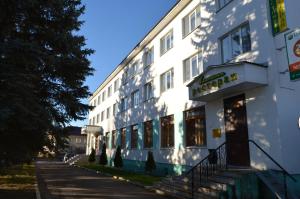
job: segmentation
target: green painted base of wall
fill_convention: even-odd
[[[152,175],[160,176],[175,175],[179,175],[191,168],[190,166],[182,165],[176,165],[172,164],[160,163],[156,162],[156,168],[152,173]],[[145,173],[145,162],[143,161],[129,160],[123,159],[123,169],[127,171],[138,173]],[[112,165],[112,161],[108,161],[110,162],[110,165]]]

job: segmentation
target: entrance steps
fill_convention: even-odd
[[[266,170],[268,171],[258,172],[256,174],[259,178],[270,190],[278,199],[286,199],[284,198],[293,199],[300,199],[300,193],[299,189],[295,189],[291,188],[291,184],[297,184],[292,182],[285,188],[287,189],[287,193],[286,194],[285,191],[284,186],[285,186],[283,182],[284,182],[283,176],[281,173],[271,170]],[[300,184],[298,182],[298,184],[293,187],[299,186]]]
[[[245,168],[240,169],[236,168],[232,169],[228,168],[230,169],[216,171],[213,175],[206,177],[202,178],[200,183],[199,173],[194,173],[194,184],[192,185],[192,175],[185,176],[184,174],[180,176],[175,176],[166,178],[161,181],[153,186],[154,190],[163,194],[171,196],[175,198],[183,198],[188,199],[192,198],[197,199],[201,199],[232,198],[236,198],[235,196],[236,184],[236,180],[249,173],[253,173],[253,169]],[[192,195],[192,187],[194,187],[194,192]]]

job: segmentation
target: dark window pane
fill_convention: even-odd
[[[144,122],[144,148],[152,148],[153,144],[153,132],[152,121],[146,121],[148,122]]]
[[[163,148],[174,147],[174,122],[173,124],[174,116],[172,115],[170,116],[162,117],[161,120],[161,147]]]

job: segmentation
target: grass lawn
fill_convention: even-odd
[[[79,165],[79,166],[91,169],[105,173],[106,173],[110,174],[114,176],[118,176],[130,181],[140,183],[144,185],[154,185],[152,184],[159,181],[163,178],[160,177],[147,175],[143,174],[139,174],[126,171],[112,167],[104,166],[97,164],[81,164],[83,165]]]
[[[7,199],[34,199],[35,197],[35,189],[34,185],[36,181],[35,174],[34,165],[15,165],[17,166],[12,166],[8,168],[2,169],[0,169],[0,198]]]

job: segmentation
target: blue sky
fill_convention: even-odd
[[[102,82],[127,55],[134,47],[147,33],[166,13],[176,2],[176,0],[82,0],[83,4],[86,5],[86,9],[85,13],[80,19],[86,21],[78,34],[84,35],[86,39],[86,46],[95,50],[95,53],[89,57],[92,66],[95,70],[94,75],[87,78],[86,83],[89,87],[91,92],[94,92]],[[71,123],[72,125],[81,126],[87,124],[87,120],[83,121],[76,121]],[[87,103],[87,99],[83,101]]]

